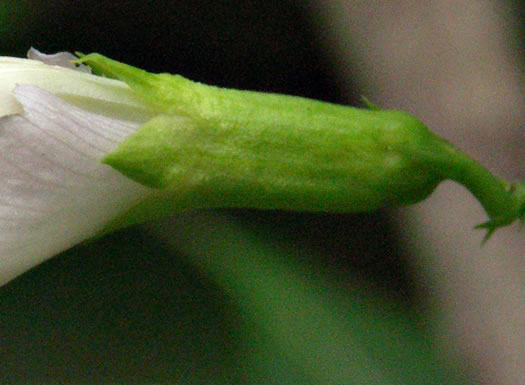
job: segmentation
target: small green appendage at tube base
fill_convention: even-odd
[[[140,205],[123,221],[138,222],[160,214],[190,208],[247,208],[334,212],[359,212],[415,203],[427,198],[439,183],[447,179],[461,183],[478,199],[490,218],[488,222],[479,226],[488,230],[487,237],[497,228],[510,224],[517,219],[525,220],[525,184],[521,182],[510,184],[496,177],[478,163],[433,133],[419,120],[401,111],[356,108],[291,96],[221,88],[194,82],[177,75],[150,73],[96,54],[82,56],[78,61],[90,66],[95,73],[120,80],[128,84],[157,114],[104,158],[104,162],[135,181],[159,190],[151,201]]]

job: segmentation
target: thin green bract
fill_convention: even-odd
[[[150,202],[141,204],[133,214],[129,213],[122,220],[136,222],[155,214],[183,209],[225,207],[334,212],[357,212],[416,203],[428,197],[441,181],[451,179],[464,185],[480,202],[491,219],[480,227],[488,229],[487,237],[497,228],[525,218],[525,185],[521,182],[510,184],[496,177],[478,163],[432,132],[417,119],[401,111],[357,108],[332,104],[299,97],[220,88],[191,81],[178,75],[152,74],[95,53],[82,57],[77,61],[87,64],[98,74],[121,80],[128,84],[157,114],[102,161],[135,181],[160,190]]]

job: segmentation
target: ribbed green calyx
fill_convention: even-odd
[[[452,179],[466,186],[480,201],[491,219],[484,227],[493,230],[525,216],[525,191],[523,183],[511,185],[495,177],[473,160],[430,132],[420,121],[401,111],[362,109],[289,96],[219,88],[194,82],[177,75],[154,74],[108,59],[96,53],[81,57],[79,61],[89,65],[97,73],[124,81],[158,113],[103,160],[103,161],[139,183],[162,190],[152,201],[145,204],[160,212],[188,208],[237,207],[337,212],[356,212],[414,203],[426,198],[443,179]]]

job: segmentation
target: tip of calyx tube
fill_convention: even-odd
[[[525,182],[519,181],[509,185],[509,194],[512,199],[516,200],[516,211],[512,213],[505,213],[498,217],[492,218],[488,221],[479,225],[475,226],[475,229],[486,229],[487,232],[481,243],[485,244],[497,229],[512,224],[516,220],[520,220],[520,229],[524,226],[525,222]]]

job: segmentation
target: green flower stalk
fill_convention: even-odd
[[[32,49],[29,56],[35,60],[0,58],[0,120],[0,283],[5,282],[47,258],[95,235],[183,210],[201,208],[247,208],[334,212],[357,212],[415,203],[428,197],[441,181],[451,178],[467,187],[481,203],[490,219],[480,227],[488,229],[487,237],[497,228],[525,218],[525,183],[510,184],[494,176],[475,161],[429,131],[420,121],[401,111],[380,110],[371,105],[366,109],[343,106],[297,97],[220,88],[197,83],[176,75],[150,73],[96,54],[75,58],[72,54],[43,55]]]

